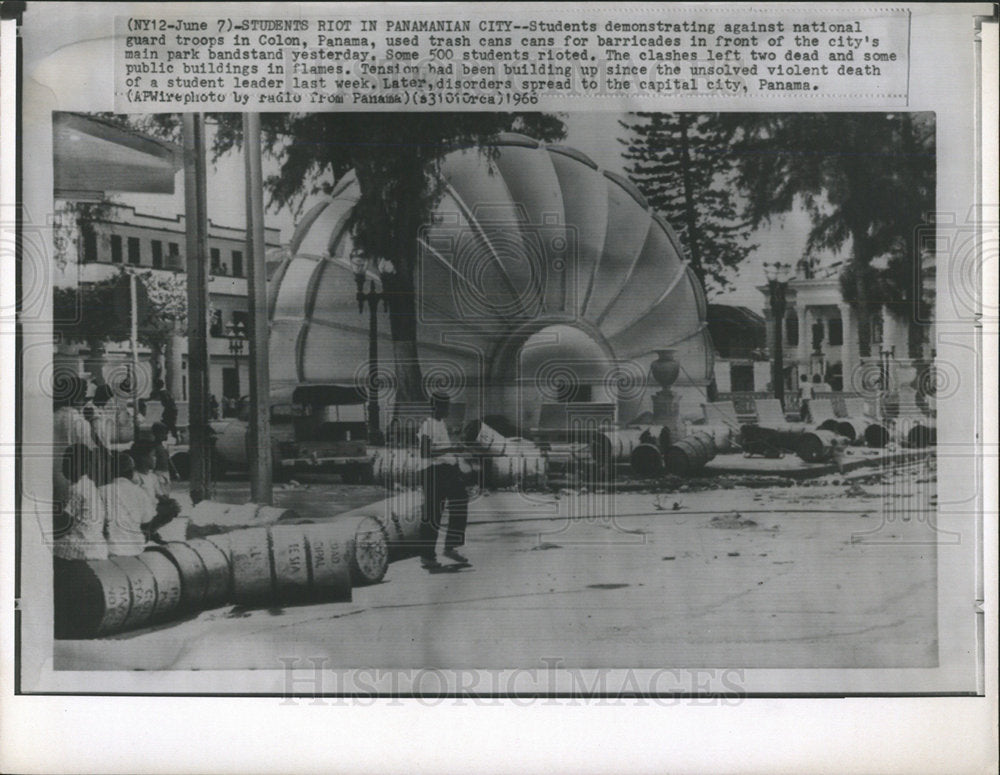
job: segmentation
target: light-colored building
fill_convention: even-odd
[[[75,261],[70,256],[69,270],[64,273],[64,284],[87,284],[109,279],[124,267],[151,273],[162,280],[185,274],[186,235],[183,215],[167,218],[139,213],[129,206],[113,206],[106,215],[92,222],[92,228],[83,228],[75,240]],[[247,267],[244,230],[210,223],[208,244],[210,265],[209,293],[211,314],[209,322],[209,389],[221,402],[224,397],[236,399],[248,392],[248,347],[245,339],[248,322]],[[100,371],[102,380],[123,367],[130,357],[129,342],[106,343],[104,353],[91,353],[85,343],[58,343],[55,356],[56,360],[75,362],[77,372],[97,378],[95,371]],[[160,369],[171,392],[180,402],[188,399],[187,374],[187,341],[185,331],[178,329],[161,355]],[[152,370],[150,348],[139,345],[139,394],[148,393],[143,387],[151,384]],[[279,247],[279,230],[268,227],[265,238],[268,249]]]
[[[921,321],[922,343],[918,358],[911,359],[908,322],[881,306],[873,313],[868,328],[868,342],[862,342],[859,310],[843,299],[839,278],[841,267],[839,262],[820,269],[799,263],[799,275],[788,281],[786,293],[786,308],[782,329],[782,350],[786,390],[797,390],[803,374],[812,381],[816,374],[828,389],[850,392],[863,392],[870,387],[873,365],[878,364],[893,371],[887,380],[897,385],[911,381],[900,369],[911,369],[915,361],[933,362],[934,325],[932,320]],[[933,310],[934,280],[933,260],[930,256],[923,266],[921,288],[928,310]],[[774,353],[774,325],[768,286],[759,286],[766,300],[764,315],[767,322],[767,352]]]
[[[714,369],[713,374],[719,393],[764,391],[770,378],[770,368],[765,332],[767,325],[765,318],[746,307],[716,304],[709,304],[707,321],[715,350]]]

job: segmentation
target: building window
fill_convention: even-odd
[[[222,319],[222,311],[218,309],[214,309],[211,313],[211,320],[209,330],[209,332],[212,337],[219,338],[224,335]]]
[[[177,270],[181,269],[181,262],[178,243],[172,242],[168,242],[168,267]]]
[[[799,334],[798,327],[798,321],[797,316],[792,315],[787,317],[785,321],[786,335],[786,341],[789,346],[797,346]]]
[[[838,346],[843,345],[843,329],[842,320],[839,318],[835,318],[828,321],[828,343],[832,346]]]
[[[243,336],[247,336],[249,321],[249,313],[245,311],[236,310],[232,312],[232,324],[235,329],[241,331]]]
[[[231,254],[232,260],[233,277],[244,277],[243,259],[243,255],[241,251],[233,250]]]
[[[217,248],[210,248],[210,264],[212,274],[217,274],[221,271],[220,250]]]
[[[110,241],[111,247],[111,259],[113,263],[121,264],[123,259],[122,240],[121,235],[111,235]]]
[[[127,242],[128,254],[128,260],[131,265],[140,265],[141,259],[140,240],[136,237],[129,237]]]
[[[163,269],[163,245],[161,240],[152,240],[151,246],[152,248],[152,267],[158,269]]]
[[[730,364],[730,370],[731,392],[749,392],[754,390],[754,373],[752,364],[735,364]]]
[[[84,228],[83,237],[83,258],[84,262],[98,262],[97,235],[94,229],[88,226]]]

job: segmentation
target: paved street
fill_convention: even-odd
[[[149,669],[277,668],[281,657],[325,657],[330,666],[404,668],[503,668],[540,665],[542,659],[558,658],[569,667],[930,667],[937,663],[936,549],[920,504],[932,503],[933,475],[922,466],[910,466],[887,491],[870,473],[844,480],[831,475],[806,486],[671,493],[570,493],[524,496],[509,491],[478,498],[471,506],[467,551],[475,567],[455,574],[428,575],[414,558],[392,564],[383,583],[354,590],[353,602],[252,610],[228,606],[170,624],[101,641],[57,644],[57,663],[82,667],[128,666]],[[330,514],[331,503],[347,508],[376,499],[378,490],[313,483],[277,491],[278,503],[295,502],[304,515]],[[883,522],[883,503],[907,510],[912,519]]]

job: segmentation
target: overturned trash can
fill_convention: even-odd
[[[831,430],[818,430],[804,433],[798,443],[796,450],[797,455],[805,462],[814,463],[827,461],[833,458],[835,454],[849,443],[847,438]]]
[[[696,432],[671,445],[664,456],[665,467],[667,472],[679,476],[690,476],[696,473],[715,457],[716,452],[713,435],[707,432]]]

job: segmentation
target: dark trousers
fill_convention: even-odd
[[[435,558],[438,534],[441,526],[445,501],[448,505],[449,517],[445,540],[445,550],[453,549],[465,543],[465,533],[468,516],[468,494],[459,468],[455,465],[436,464],[429,467],[424,473],[424,508],[420,528],[420,544],[421,556],[428,559]]]

